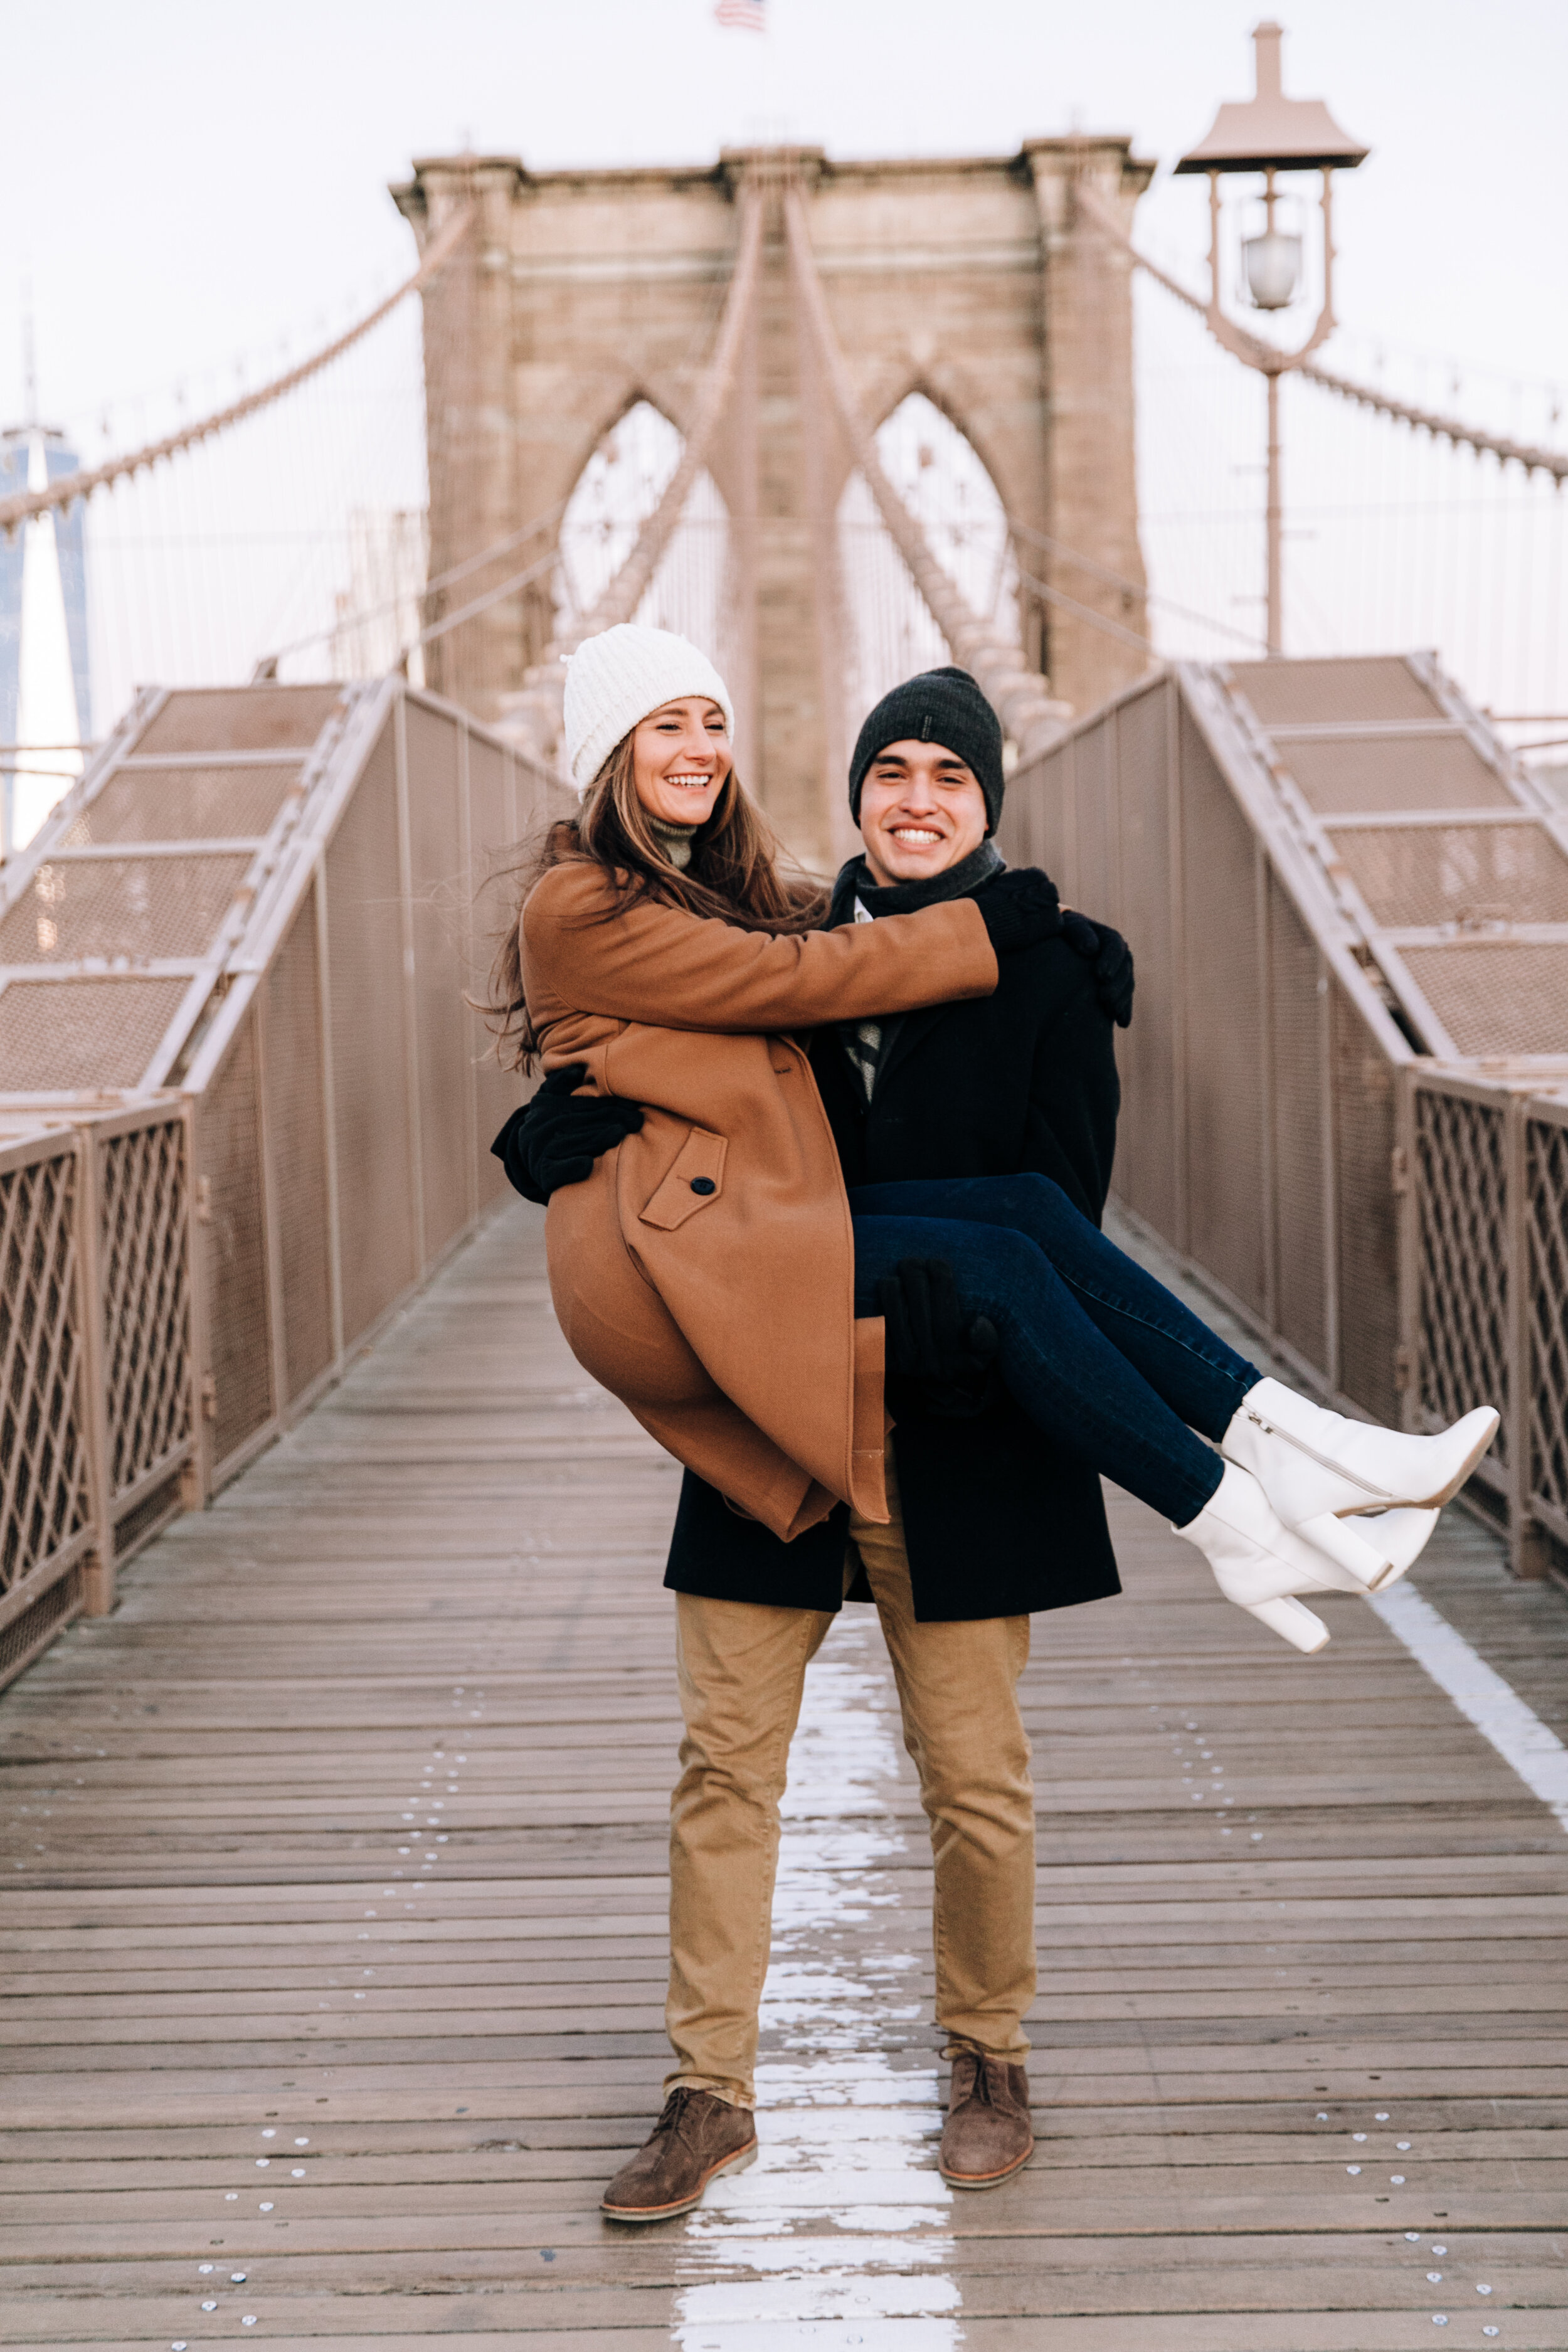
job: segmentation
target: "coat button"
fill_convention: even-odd
[[[714,1181],[706,1177],[698,1177],[690,1180],[690,1189],[699,1195],[707,1196],[716,1192],[717,1186]]]

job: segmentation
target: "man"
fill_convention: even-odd
[[[968,1326],[943,1266],[908,1265],[889,1291],[889,1525],[860,1520],[847,1507],[786,1545],[689,1471],[684,1477],[665,1582],[678,1593],[678,1661],[686,1731],[671,1826],[671,1972],[667,2020],[677,2063],[655,2132],[605,2191],[604,2210],[626,2222],[664,2219],[698,2203],[709,2179],[754,2155],[752,2074],[784,1769],[805,1666],[844,1598],[877,1602],[934,1847],[937,2020],[953,2071],[940,2167],[953,2187],[988,2189],[1016,2171],[1033,2150],[1022,2020],[1035,1995],[1033,1790],[1016,1685],[1028,1654],[1029,1614],[1119,1591],[1097,1475],[1040,1435],[986,1374],[986,1326]],[[1131,961],[1120,937],[1068,913],[1056,937],[1005,960],[993,996],[818,1033],[809,1057],[850,1191],[919,1179],[1042,1173],[1098,1223],[1108,1190],[1119,1097],[1111,1024],[1131,1018]],[[1004,803],[1003,743],[996,716],[967,673],[945,667],[897,687],[866,719],[852,759],[848,794],[865,850],[838,875],[826,921],[872,920],[985,888],[1005,867],[991,840]],[[517,1189],[542,1201],[641,1122],[637,1107],[571,1094],[582,1069],[557,1072],[496,1142]]]

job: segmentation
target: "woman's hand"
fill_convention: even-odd
[[[574,1091],[587,1076],[587,1065],[576,1062],[549,1074],[530,1102],[513,1112],[491,1145],[492,1153],[501,1160],[510,1184],[525,1198],[542,1206],[559,1187],[586,1181],[597,1158],[642,1127],[645,1114],[637,1104],[612,1096],[577,1095]]]

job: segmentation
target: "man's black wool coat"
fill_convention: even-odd
[[[870,1103],[834,1029],[816,1034],[810,1058],[849,1188],[871,1182],[1037,1172],[1052,1178],[1086,1215],[1100,1223],[1110,1181],[1120,1097],[1111,1019],[1100,1004],[1089,963],[1061,937],[1001,959],[999,985],[989,998],[916,1011],[892,1024]],[[900,1412],[893,1439],[917,1617],[925,1622],[978,1619],[1042,1611],[1108,1596],[1120,1590],[1098,1476],[1083,1461],[1043,1438],[1006,1395],[978,1419],[950,1420]],[[847,1507],[788,1544],[732,1511],[714,1488],[686,1473],[665,1582],[671,1588],[714,1598],[836,1611],[842,1600]],[[835,888],[830,924],[853,915],[852,867]],[[862,1575],[850,1598],[870,1598]]]

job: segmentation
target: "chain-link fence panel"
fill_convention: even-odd
[[[192,1433],[185,1128],[177,1117],[112,1137],[100,1150],[98,1191],[109,1484],[111,1503],[187,1444]]]
[[[50,1582],[50,1571],[89,1526],[90,1514],[78,1253],[79,1161],[74,1140],[5,1154],[13,1164],[0,1166],[0,1611]]]

